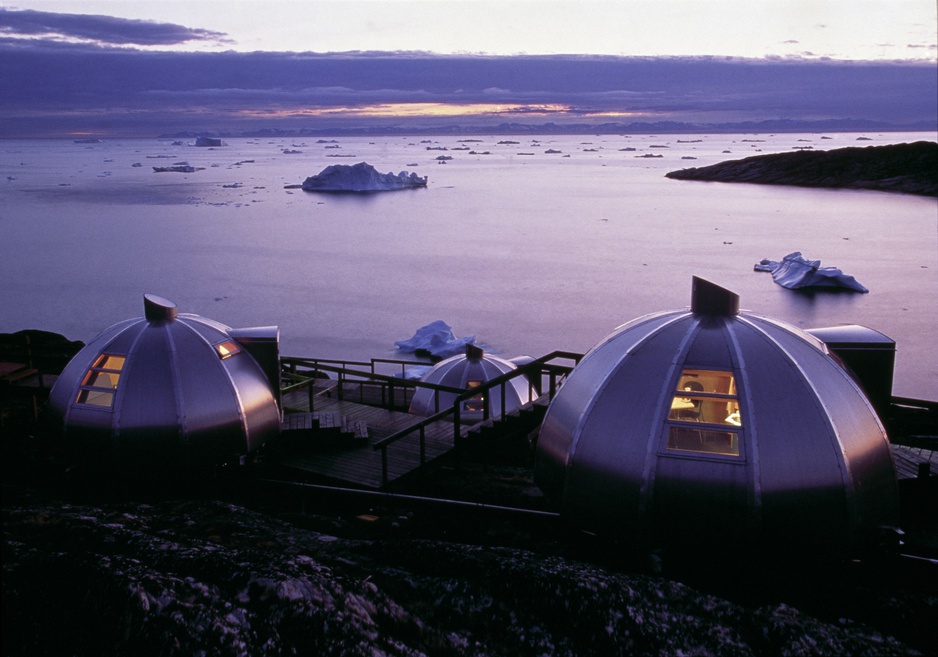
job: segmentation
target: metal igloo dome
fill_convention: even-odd
[[[621,326],[591,350],[567,378],[546,412],[536,450],[535,480],[570,523],[590,531],[684,551],[706,547],[730,556],[749,546],[782,550],[792,547],[841,559],[869,533],[898,524],[898,488],[891,454],[884,428],[857,383],[819,339],[793,326],[745,311],[740,313],[737,295],[694,277],[692,308],[648,315]]]
[[[421,381],[466,390],[481,385],[500,375],[517,369],[516,365],[510,361],[484,352],[481,348],[471,344],[466,346],[466,352],[443,360],[436,364],[421,377]],[[457,393],[438,392],[438,405],[434,389],[419,387],[411,400],[409,412],[426,417],[451,407],[456,401]],[[531,400],[531,393],[527,378],[518,376],[505,383],[505,412],[510,412]],[[462,419],[482,419],[484,398],[478,395],[464,401],[460,410]],[[502,397],[500,389],[494,388],[489,399],[489,410],[492,417],[502,413]]]
[[[68,363],[50,393],[49,408],[62,423],[65,447],[70,453],[90,459],[115,460],[120,463],[155,467],[221,464],[251,452],[280,432],[278,328],[274,327],[235,329],[194,314],[179,314],[173,302],[150,294],[144,296],[145,317],[123,321],[101,332]]]

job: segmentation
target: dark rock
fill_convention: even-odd
[[[45,374],[59,374],[72,357],[84,346],[83,342],[70,340],[60,334],[39,330],[22,330],[14,333],[0,334],[0,361],[27,364],[40,370]]]
[[[728,161],[705,167],[692,168],[669,172],[665,177],[682,180],[734,182],[831,188],[862,189],[932,196],[938,196],[938,142],[918,142],[884,146],[854,147],[824,151],[799,150],[795,152],[755,156],[739,160]]]
[[[891,616],[907,632],[935,612],[935,596],[883,600],[871,615],[877,626],[836,606],[824,620],[770,595],[752,593],[751,601],[734,601],[667,578],[609,567],[574,558],[513,547],[474,545],[441,538],[430,540],[406,535],[410,515],[392,514],[396,522],[381,523],[377,516],[288,514],[258,511],[220,500],[130,502],[61,499],[5,486],[3,512],[3,655],[11,655],[386,655],[503,656],[542,655],[914,655],[922,653],[882,631]],[[815,597],[876,598],[815,581]],[[394,536],[353,530],[355,524],[401,534]],[[880,613],[896,603],[899,610]]]

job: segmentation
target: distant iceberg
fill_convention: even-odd
[[[200,136],[195,140],[194,146],[199,147],[220,147],[225,145],[221,138],[215,138]]]
[[[372,166],[364,162],[353,165],[330,165],[318,174],[307,178],[300,187],[305,191],[318,192],[371,192],[396,190],[423,187],[427,187],[427,177],[421,177],[416,174],[403,171],[398,174],[391,173],[381,174]]]
[[[775,261],[764,259],[754,266],[754,271],[771,272],[774,281],[780,285],[789,289],[799,289],[812,287],[843,288],[865,293],[869,292],[868,288],[859,283],[854,277],[843,273],[840,269],[833,267],[820,267],[820,260],[806,260],[800,252],[794,252],[787,255],[780,261]]]
[[[434,359],[441,359],[464,353],[467,345],[475,343],[475,336],[456,338],[448,324],[441,320],[437,320],[418,329],[411,339],[394,342],[400,352],[411,353],[420,356],[428,356]]]
[[[153,168],[154,172],[169,172],[190,173],[205,169],[202,167],[195,167],[188,164],[178,164],[172,166],[160,167],[154,166]]]

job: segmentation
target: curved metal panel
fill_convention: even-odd
[[[267,374],[246,350],[237,349],[226,325],[191,314],[175,313],[175,305],[158,297],[159,304],[148,298],[148,317],[121,322],[103,331],[66,366],[50,396],[52,409],[61,416],[67,440],[81,450],[94,445],[127,463],[182,465],[193,463],[216,463],[250,452],[280,433],[280,410]],[[120,372],[105,371],[101,376],[88,371],[104,354],[122,355]],[[79,394],[93,374],[114,387],[95,391],[95,403],[79,402]]]
[[[456,355],[439,362],[422,377],[422,381],[457,388],[468,389],[472,381],[486,382],[502,374],[516,369],[516,365],[499,357],[486,354],[480,358],[472,358],[465,355]],[[451,407],[457,398],[456,394],[443,392],[439,393],[439,408],[437,409],[434,390],[427,388],[418,388],[412,399],[409,411],[414,414],[428,416]],[[523,377],[517,377],[506,384],[505,395],[506,412],[517,408],[531,400],[527,380]],[[501,390],[497,387],[491,390],[490,411],[492,415],[501,414]],[[464,410],[461,414],[462,419],[479,419],[483,415],[482,411],[474,411]]]
[[[674,312],[648,316],[622,326],[591,350],[566,380],[547,411],[537,446],[535,479],[573,523],[594,531],[654,535],[673,542],[694,537],[722,542],[744,540],[810,542],[831,554],[846,551],[859,532],[898,522],[895,474],[883,427],[860,389],[820,340],[793,326],[748,312],[733,314],[694,314]],[[696,370],[717,373],[731,383],[731,395],[707,393],[698,398],[726,414],[671,415],[679,374]],[[705,441],[724,435],[733,442],[731,451],[670,446],[671,426],[696,430],[698,421]]]

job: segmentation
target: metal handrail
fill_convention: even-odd
[[[460,394],[464,389],[384,374],[374,371],[375,363],[392,363],[404,366],[411,364],[427,365],[420,361],[398,361],[387,359],[374,359],[370,362],[356,361],[345,361],[291,357],[282,357],[281,362],[282,376],[297,382],[281,387],[281,395],[307,388],[309,392],[309,409],[313,411],[314,405],[313,385],[322,379],[314,374],[321,372],[331,372],[336,374],[337,378],[328,380],[337,382],[337,395],[340,400],[344,398],[344,386],[353,377],[360,386],[360,394],[364,385],[377,383],[382,385],[382,403],[394,405],[394,388],[432,388],[438,406],[440,393]],[[314,376],[307,378],[302,378],[297,369],[298,365],[307,368]],[[365,370],[349,368],[350,364],[369,368]],[[390,399],[384,399],[384,387],[386,383]]]
[[[421,467],[425,465],[425,428],[452,415],[454,428],[453,436],[454,448],[458,447],[462,433],[461,409],[465,400],[483,394],[483,421],[490,419],[490,394],[484,394],[496,386],[501,386],[501,420],[506,417],[505,384],[518,376],[527,375],[533,370],[537,370],[537,376],[542,379],[545,374],[550,374],[550,385],[547,393],[549,401],[555,395],[557,388],[557,374],[563,376],[572,371],[573,366],[561,366],[547,363],[556,358],[568,359],[578,363],[584,354],[562,351],[554,351],[547,355],[522,365],[511,371],[504,373],[470,389],[459,391],[451,407],[426,418],[375,443],[372,447],[375,451],[382,450],[382,482],[387,485],[388,477],[387,449],[390,445],[419,431]],[[529,391],[534,387],[533,378],[529,376]]]

